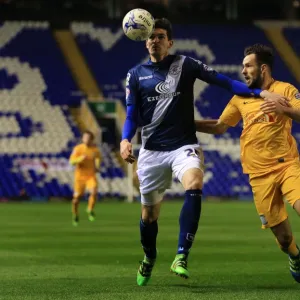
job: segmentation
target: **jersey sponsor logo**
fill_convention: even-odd
[[[179,95],[180,94],[179,90],[178,92],[171,92],[171,87],[174,85],[175,81],[174,79],[170,79],[167,81],[162,81],[158,83],[155,87],[155,91],[159,93],[160,94],[159,96],[149,97],[147,99],[148,102],[156,101],[165,99],[169,99],[170,97],[174,97]]]
[[[171,78],[169,78],[168,81],[162,81],[158,83],[155,87],[155,89],[158,93],[162,94],[167,93],[169,93],[171,89],[171,86],[173,86],[175,82],[175,80]]]
[[[147,97],[147,101],[149,102],[161,100],[168,99],[171,97],[174,97],[180,95],[180,92],[174,92],[172,93],[160,94],[159,96],[149,97]]]
[[[158,93],[162,94],[170,92],[170,82],[159,82],[155,87],[155,89]]]
[[[276,121],[275,115],[271,113],[259,115],[256,113],[248,113],[250,114],[246,114],[244,124],[245,126],[248,125],[255,123],[272,123]]]
[[[153,75],[148,75],[150,76],[145,76],[139,77],[139,81],[150,79],[154,78],[153,77]]]
[[[300,92],[298,92],[297,94],[296,92],[295,98],[298,100],[300,100]]]

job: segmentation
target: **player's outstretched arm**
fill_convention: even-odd
[[[270,92],[266,90],[256,89],[250,89],[246,84],[236,80],[234,80],[222,74],[217,73],[216,77],[216,81],[218,85],[225,88],[233,93],[233,94],[246,97],[254,97],[252,96],[264,98],[262,99],[266,100],[270,100],[277,101],[283,105],[288,106],[288,99],[282,95]]]
[[[196,130],[197,132],[201,132],[209,134],[222,134],[226,132],[229,127],[229,126],[224,123],[220,120],[216,120],[212,119],[213,120],[196,120],[195,122]]]
[[[195,77],[208,83],[217,85],[231,92],[236,95],[240,96],[249,97],[260,97],[264,99],[269,99],[279,101],[286,101],[286,98],[280,95],[268,92],[269,91],[258,89],[251,89],[244,83],[230,78],[224,75],[219,73],[198,60],[196,60],[190,57],[186,57],[188,66],[193,73]]]

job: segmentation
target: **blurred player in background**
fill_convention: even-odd
[[[281,250],[289,255],[289,262],[291,274],[297,282],[300,282],[300,262],[299,249],[294,240],[283,198],[300,214],[300,164],[296,141],[291,134],[292,119],[300,123],[300,93],[295,87],[288,83],[277,81],[272,77],[273,56],[272,49],[263,45],[257,44],[245,49],[242,72],[250,88],[260,88],[284,95],[289,101],[290,107],[284,106],[277,102],[271,101],[265,101],[255,98],[246,98],[234,96],[228,104],[219,119],[214,123],[206,121],[196,121],[197,131],[214,134],[224,133],[231,126],[236,126],[242,118],[243,122],[243,131],[240,139],[241,153],[241,160],[244,173],[249,174],[250,183],[253,192],[255,205],[262,224],[262,228],[271,228]]]
[[[156,241],[158,230],[158,220],[161,204],[165,190],[170,187],[173,171],[185,189],[185,198],[179,219],[180,229],[177,253],[171,267],[171,272],[185,278],[190,277],[187,265],[188,256],[197,231],[201,212],[201,202],[203,179],[203,156],[197,140],[194,119],[194,102],[193,89],[195,80],[199,79],[211,84],[215,84],[228,90],[235,94],[247,96],[268,96],[277,99],[281,97],[259,89],[250,89],[243,83],[231,79],[215,71],[200,61],[181,55],[169,55],[169,50],[173,44],[171,23],[166,19],[157,19],[155,23],[155,30],[146,42],[150,57],[149,62],[136,66],[127,73],[126,88],[127,117],[124,125],[120,150],[122,158],[129,163],[133,163],[135,159],[132,153],[132,147],[131,140],[135,134],[139,116],[142,122],[142,147],[139,154],[137,175],[139,176],[142,208],[140,227],[141,242],[145,253],[144,259],[141,263],[137,273],[137,285],[146,285],[149,281],[156,258]]]
[[[94,143],[94,134],[89,131],[84,131],[82,138],[82,143],[74,147],[70,159],[70,163],[75,166],[74,187],[74,193],[72,203],[73,225],[77,227],[79,220],[79,210],[78,212],[79,202],[80,198],[83,196],[86,190],[90,193],[88,201],[88,205],[87,209],[88,217],[90,221],[95,221],[95,216],[94,209],[96,201],[97,193],[97,187],[98,187],[96,174],[99,170],[101,161],[101,155],[99,150]]]

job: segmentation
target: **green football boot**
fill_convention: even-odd
[[[150,259],[145,256],[143,261],[140,262],[140,266],[137,273],[137,284],[140,286],[146,286],[148,283],[151,277],[152,270],[154,266],[156,260]]]
[[[88,220],[92,222],[96,220],[94,211],[91,211],[87,210],[88,218]]]
[[[72,223],[73,226],[76,227],[79,225],[79,216],[73,216]]]
[[[170,271],[180,277],[187,279],[189,278],[189,272],[187,268],[187,256],[184,254],[177,254],[171,266]]]

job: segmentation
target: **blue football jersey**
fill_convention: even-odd
[[[190,57],[179,55],[169,55],[156,64],[150,60],[146,63],[138,65],[133,68],[128,72],[126,82],[126,102],[127,106],[134,104],[137,108],[142,128],[142,144],[145,149],[160,151],[171,151],[185,145],[197,143],[196,133],[194,121],[194,95],[193,93],[195,80],[199,79],[209,83],[215,83],[217,72],[212,69],[203,63]]]

